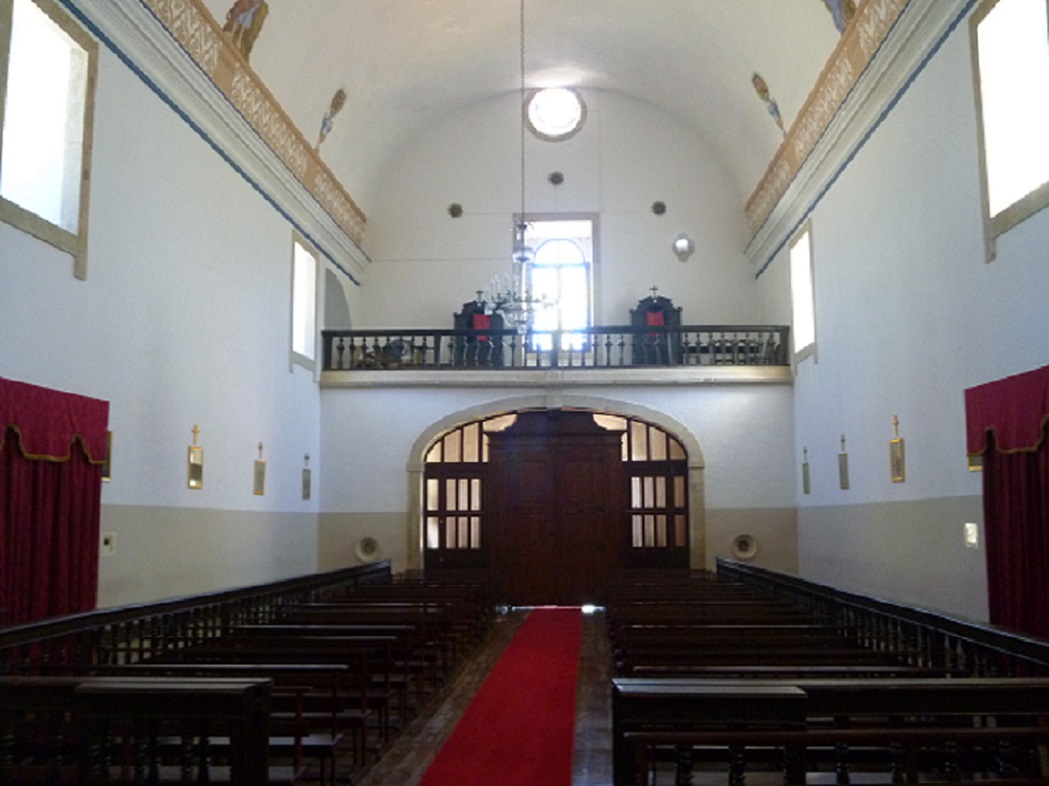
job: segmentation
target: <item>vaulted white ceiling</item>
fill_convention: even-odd
[[[762,74],[789,128],[840,37],[822,0],[525,0],[525,82],[529,87],[568,86],[617,92],[655,105],[695,129],[722,161],[744,198],[752,192],[783,137],[750,82],[753,72]],[[381,174],[414,137],[466,105],[520,89],[519,0],[269,0],[269,13],[250,57],[251,64],[296,125],[312,142],[336,89],[345,88],[348,99],[323,147],[324,160],[366,211]],[[233,0],[206,0],[210,11],[221,24]]]

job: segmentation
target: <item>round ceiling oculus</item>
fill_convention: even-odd
[[[578,91],[566,88],[548,88],[534,91],[527,98],[524,109],[528,127],[537,137],[549,141],[561,141],[574,136],[581,128],[586,118],[587,110],[585,102]]]

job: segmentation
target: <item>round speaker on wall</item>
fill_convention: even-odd
[[[733,540],[732,547],[732,552],[735,558],[744,561],[752,560],[756,556],[758,548],[757,537],[747,534],[740,534]]]
[[[359,540],[354,550],[355,555],[360,562],[368,563],[377,561],[381,555],[380,545],[377,539],[371,536],[365,536]]]

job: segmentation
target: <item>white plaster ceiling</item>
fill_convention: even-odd
[[[618,92],[654,104],[690,126],[708,143],[735,181],[742,201],[752,192],[783,137],[751,85],[751,73],[762,74],[789,128],[840,37],[822,0],[525,0],[525,82],[530,88],[561,85]],[[519,89],[519,0],[269,0],[269,13],[251,56],[251,64],[305,136],[312,142],[334,92],[344,87],[349,97],[322,149],[324,159],[365,211],[385,168],[414,137],[466,105]],[[221,24],[232,0],[205,0]]]

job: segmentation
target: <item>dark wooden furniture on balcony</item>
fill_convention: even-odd
[[[637,306],[630,311],[630,323],[635,330],[632,356],[634,365],[681,365],[684,347],[674,331],[681,327],[682,309],[674,306],[669,298],[653,294],[638,301]]]
[[[493,335],[487,331],[502,331],[504,327],[503,316],[497,313],[486,313],[486,304],[481,301],[471,301],[463,304],[461,311],[453,315],[455,330],[468,331],[463,335],[456,336],[454,343],[453,365],[460,367],[502,367],[504,347],[501,340],[493,340]]]

